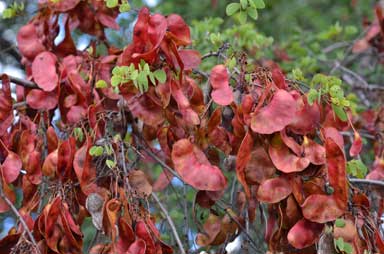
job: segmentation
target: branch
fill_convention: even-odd
[[[174,169],[169,166],[160,158],[149,149],[146,147],[142,147],[142,148],[150,157],[156,161],[163,167],[170,172],[173,176],[178,178],[179,179],[183,182],[184,182],[181,177]]]
[[[227,208],[223,205],[219,203],[221,202],[216,202],[216,205],[226,213],[238,226],[242,231],[246,237],[249,242],[251,246],[256,252],[256,253],[260,253],[256,243],[249,234],[247,229],[233,216],[233,213],[229,212],[230,208]]]
[[[152,193],[152,196],[157,203],[160,208],[164,214],[170,226],[176,241],[179,247],[180,251],[181,254],[186,254],[186,253],[183,246],[177,231],[173,221],[168,212],[158,197],[155,193]]]
[[[3,75],[3,74],[8,76],[11,82],[17,85],[24,86],[22,87],[36,89],[40,89],[35,83],[28,80],[23,79],[8,75],[9,74],[4,73],[0,75],[0,76]]]
[[[360,179],[352,178],[348,180],[352,183],[361,184],[374,185],[382,187],[384,187],[384,181],[375,180],[365,179]]]
[[[359,131],[358,131],[360,136],[364,137],[368,139],[375,140],[377,139],[377,136],[366,133]],[[353,138],[354,134],[354,133],[349,131],[343,131],[339,133],[344,136],[352,136]]]
[[[10,208],[11,210],[17,218],[21,223],[25,231],[29,237],[36,250],[38,254],[41,254],[40,250],[34,237],[28,227],[28,226],[23,218],[20,214],[16,207],[13,204],[5,194],[4,194],[2,186],[2,183],[0,183],[0,196]]]
[[[334,50],[344,47],[350,46],[351,44],[351,42],[350,42],[342,41],[344,42],[339,42],[332,44],[329,46],[323,49],[322,52],[326,54],[327,53],[329,53],[333,51]]]

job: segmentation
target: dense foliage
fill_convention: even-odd
[[[380,216],[384,208],[382,193],[384,174],[383,131],[384,113],[377,95],[382,91],[381,83],[384,19],[380,5],[371,10],[375,19],[360,34],[356,25],[335,23],[323,31],[305,36],[297,32],[282,43],[275,43],[267,34],[268,30],[256,30],[254,22],[268,5],[261,0],[245,0],[223,3],[206,1],[223,16],[191,21],[193,29],[177,14],[161,15],[123,0],[65,0],[39,0],[37,13],[17,32],[17,44],[27,79],[23,80],[6,74],[1,75],[0,108],[0,212],[17,218],[17,223],[0,242],[1,253],[125,253],[130,254],[197,253],[203,250],[224,254],[227,245],[237,237],[241,238],[241,253],[384,253],[383,235]],[[25,7],[15,3],[3,13],[5,18],[17,16]],[[130,38],[120,38],[125,19],[134,22]],[[77,39],[88,35],[89,43],[84,50],[79,50]],[[164,13],[173,8],[171,4],[161,3]],[[364,162],[374,162],[369,170]]]

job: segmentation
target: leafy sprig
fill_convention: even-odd
[[[149,81],[154,85],[156,84],[156,80],[161,83],[165,83],[167,78],[164,70],[160,69],[154,70],[156,71],[151,71],[150,66],[142,60],[137,69],[134,64],[127,66],[117,66],[113,68],[112,73],[111,84],[117,94],[118,92],[118,86],[132,81],[136,88],[138,88],[141,93],[148,91],[149,85]],[[96,85],[102,86],[100,87],[105,87],[105,83],[102,81],[98,81]]]
[[[232,16],[236,14],[238,19],[241,24],[245,24],[247,22],[247,18],[248,16],[254,20],[257,20],[258,16],[258,9],[262,9],[265,8],[265,4],[263,0],[241,0],[238,2],[230,3],[226,8],[226,13],[228,16]]]

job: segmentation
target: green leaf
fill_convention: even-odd
[[[103,147],[99,146],[92,146],[89,151],[89,154],[92,156],[97,157],[102,155],[104,151]]]
[[[117,163],[116,162],[116,161],[111,160],[107,159],[106,161],[106,165],[109,166],[107,167],[111,169],[115,167]]]
[[[305,81],[305,78],[302,71],[300,70],[302,69],[296,68],[292,70],[292,75],[295,80],[301,81]]]
[[[104,147],[105,151],[107,155],[112,155],[113,153],[112,145],[110,144],[106,144]]]
[[[265,8],[265,4],[263,0],[251,0],[254,4],[257,9],[263,9]]]
[[[342,99],[344,96],[344,92],[341,88],[340,86],[332,86],[329,91],[330,96],[335,98]]]
[[[143,70],[146,74],[150,73],[150,68],[148,64],[146,62],[143,69]]]
[[[84,135],[82,129],[78,127],[77,127],[75,128],[74,129],[74,135],[75,139],[81,142],[83,141]]]
[[[2,14],[2,18],[5,19],[13,18],[16,14],[16,11],[14,9],[8,8],[4,10]]]
[[[248,5],[248,0],[240,0],[241,7],[244,11],[247,7]]]
[[[231,70],[234,69],[235,65],[236,67],[236,59],[237,58],[233,57],[231,58],[230,59],[230,60],[226,62],[227,67]]]
[[[109,8],[113,8],[117,7],[118,3],[118,0],[106,0],[106,6]]]
[[[335,226],[341,228],[345,227],[346,224],[344,219],[336,219],[335,224]]]
[[[138,76],[138,72],[139,74],[138,70],[134,69],[136,70],[133,70],[130,74],[130,79],[132,80],[136,80]]]
[[[332,104],[333,111],[334,111],[338,118],[342,121],[344,121],[344,122],[348,120],[348,119],[347,115],[342,106],[337,106],[339,105]]]
[[[107,85],[106,81],[102,80],[98,80],[95,85],[97,89],[98,88],[106,88],[107,86]]]
[[[317,90],[313,89],[310,89],[307,95],[307,98],[309,105],[313,105],[314,101],[316,101],[317,97],[318,97],[318,93]]]
[[[228,16],[232,16],[233,15],[237,12],[238,12],[241,6],[240,7],[240,3],[232,3],[228,5],[227,5],[226,9],[226,13]]]
[[[111,79],[111,84],[113,87],[117,87],[121,83],[122,79],[120,76],[113,76]]]
[[[122,71],[121,71],[120,67],[117,66],[112,69],[112,74],[115,75],[119,76],[122,75]]]
[[[131,7],[129,3],[123,3],[125,4],[121,4],[119,7],[119,12],[122,13],[127,12],[131,10]]]
[[[341,251],[345,250],[344,249],[344,242],[343,238],[339,237],[336,241],[335,239],[335,244],[337,248]]]
[[[145,72],[141,72],[138,74],[137,81],[139,85],[139,89],[142,93],[143,92],[147,91],[148,87],[148,80],[147,76]]]
[[[348,254],[352,254],[353,252],[353,248],[351,244],[346,242],[344,242],[344,252]]]
[[[159,69],[155,71],[154,74],[155,78],[161,83],[165,83],[167,78],[165,71],[163,69]]]
[[[243,11],[240,11],[238,18],[240,23],[243,24],[245,24],[247,20],[247,12]]]
[[[23,11],[25,8],[25,6],[23,2],[19,4],[17,8],[19,12]]]
[[[352,160],[347,162],[347,173],[355,177],[362,179],[365,177],[368,172],[368,169],[364,163],[360,160]]]
[[[247,11],[248,16],[255,20],[257,20],[258,16],[258,13],[256,8],[249,7],[248,6]]]
[[[351,102],[347,99],[343,98],[341,101],[341,105],[345,107],[350,107],[351,106]]]
[[[155,77],[153,72],[150,72],[148,76],[151,82],[151,83],[155,85],[156,83]]]
[[[358,30],[359,29],[355,26],[346,26],[345,29],[345,33],[348,35],[353,35],[357,34]]]
[[[131,143],[131,137],[130,133],[127,132],[125,135],[124,140],[125,143]]]

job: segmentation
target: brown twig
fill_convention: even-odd
[[[9,75],[4,73],[4,74],[8,76],[10,81],[15,84],[18,85],[25,87],[25,88],[40,89],[35,83],[28,80],[27,80],[12,76]],[[3,75],[2,73],[0,76]]]
[[[384,181],[375,180],[365,179],[361,179],[351,178],[350,177],[349,182],[359,184],[375,185],[377,186],[384,187]]]
[[[184,218],[184,237],[186,248],[189,249],[189,241],[188,234],[189,230],[188,209],[187,189],[187,185],[185,184],[183,184],[183,200]]]
[[[153,159],[158,162],[161,166],[167,170],[175,177],[176,177],[182,181],[183,181],[179,175],[174,169],[169,166],[160,158],[149,149],[145,147],[141,148]]]
[[[162,211],[170,226],[174,236],[177,244],[178,244],[180,251],[181,254],[186,254],[178,233],[176,229],[175,225],[167,210],[162,203],[159,198],[155,193],[152,193],[152,196]]]
[[[238,226],[242,231],[246,237],[248,241],[249,242],[251,247],[257,252],[254,253],[261,253],[258,248],[256,243],[249,234],[248,231],[232,214],[233,213],[229,212],[229,208],[227,208],[219,202],[216,202],[216,205],[226,213]]]

